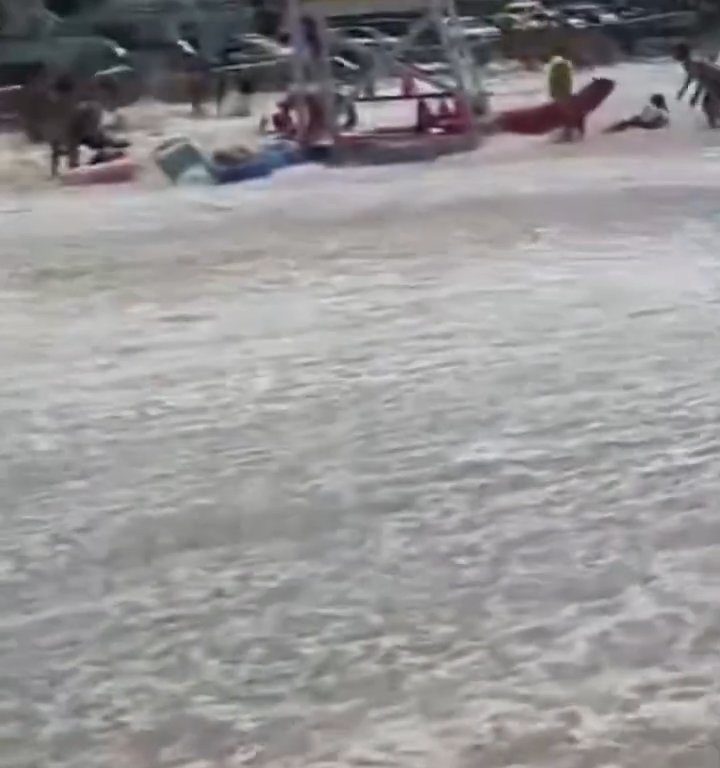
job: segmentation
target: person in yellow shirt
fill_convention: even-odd
[[[548,69],[548,90],[551,99],[559,105],[564,106],[572,94],[573,90],[573,66],[569,59],[564,55],[564,51],[558,48],[550,61]],[[562,138],[566,141],[571,141],[573,137],[573,127],[568,125],[563,130]]]

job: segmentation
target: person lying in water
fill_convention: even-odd
[[[720,68],[712,62],[698,57],[694,55],[689,45],[682,43],[674,47],[674,59],[683,65],[686,75],[684,82],[677,94],[677,99],[681,100],[692,84],[696,85],[695,91],[690,100],[690,105],[694,107],[699,101],[708,123],[711,128],[716,128],[720,117]]]
[[[97,102],[80,100],[77,96],[77,86],[71,78],[60,77],[49,94],[50,107],[47,134],[51,152],[50,162],[52,177],[58,174],[61,157],[66,157],[69,169],[79,166],[81,146],[85,146],[95,152],[91,162],[96,163],[118,158],[129,145],[127,140],[114,138],[102,129],[102,108]]]
[[[622,132],[632,128],[638,128],[648,130],[654,130],[664,128],[669,125],[669,111],[664,96],[656,93],[652,95],[648,103],[640,113],[628,119],[621,121],[610,126],[605,131],[605,133],[613,133]]]

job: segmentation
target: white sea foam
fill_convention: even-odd
[[[424,166],[346,170],[294,169],[265,182],[217,190],[165,190],[151,177],[138,189],[60,191],[40,186],[40,155],[1,160],[23,168],[22,182],[0,202],[2,300],[0,396],[3,509],[0,521],[0,761],[6,768],[38,766],[409,766],[715,766],[718,717],[717,649],[720,638],[717,497],[720,490],[718,320],[719,140],[686,106],[673,107],[673,128],[666,133],[601,137],[596,129],[639,108],[650,91],[674,92],[680,74],[669,64],[617,67],[618,91],[596,116],[585,144],[561,147],[543,139],[497,138],[476,153]],[[502,104],[542,87],[538,74],[492,84]],[[207,141],[227,141],[230,123],[176,121],[173,132],[204,131]]]

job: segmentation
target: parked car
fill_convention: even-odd
[[[391,36],[400,38],[406,35],[409,28],[417,18],[417,14],[403,14],[405,15],[389,16],[391,15],[384,16],[372,17],[372,20],[368,19],[366,23],[381,32]]]
[[[536,0],[516,0],[507,4],[502,11],[494,15],[492,18],[493,23],[501,30],[509,30],[526,25],[530,20],[533,14],[539,13],[546,10],[542,4]]]
[[[221,54],[218,64],[220,69],[231,68],[238,72],[243,72],[253,83],[257,88],[272,87],[284,88],[289,79],[292,49],[272,39],[256,33],[249,33],[233,36]]]
[[[463,31],[463,35],[469,42],[491,42],[498,39],[501,35],[500,30],[496,26],[487,23],[477,17],[467,16],[459,17],[459,21]]]
[[[545,29],[553,27],[557,27],[563,25],[563,19],[559,14],[553,11],[543,9],[538,11],[533,12],[522,21],[518,23],[518,28],[525,29]]]
[[[382,46],[391,47],[398,42],[398,37],[382,32],[374,27],[366,26],[354,26],[352,27],[338,27],[334,30],[356,43],[364,46],[375,47]]]
[[[173,38],[166,39],[145,40],[130,49],[129,56],[134,67],[145,76],[151,76],[157,72],[169,72],[183,70],[188,62],[199,60],[199,54],[193,45],[185,39]]]
[[[81,78],[94,76],[99,71],[129,66],[128,51],[111,40],[95,36],[51,36],[40,38],[4,38],[0,47],[0,86],[19,85],[25,84],[41,71],[60,73],[71,73]]]
[[[152,23],[140,24],[137,19],[118,20],[111,18],[107,20],[98,20],[73,16],[62,19],[57,28],[67,34],[75,33],[83,29],[91,29],[96,33],[114,41],[127,51],[128,60],[144,79],[160,71],[165,72],[183,69],[189,60],[198,58],[199,54],[193,42],[185,36],[176,34],[172,26],[159,23],[154,19]]]
[[[573,3],[562,7],[562,11],[567,19],[577,19],[591,25],[598,25],[613,24],[619,21],[618,15],[612,11],[597,4],[593,3]]]
[[[236,63],[258,63],[275,60],[286,59],[291,55],[291,48],[278,42],[271,38],[255,33],[248,33],[232,37],[224,49],[222,56]]]
[[[638,18],[647,15],[647,11],[642,8],[628,4],[627,0],[615,0],[609,3],[608,10],[614,13],[620,20]]]
[[[418,17],[417,11],[410,13],[397,13],[350,15],[336,16],[332,17],[332,26],[337,29],[342,28],[363,27],[372,29],[391,37],[401,37],[405,35],[409,27]]]

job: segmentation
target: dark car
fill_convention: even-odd
[[[92,77],[98,72],[118,67],[128,66],[130,62],[127,50],[113,41],[99,36],[59,36],[38,38],[5,38],[0,45],[0,86],[22,85],[28,82],[41,72],[69,73],[81,78]]]
[[[235,35],[220,54],[217,64],[221,70],[228,68],[241,73],[258,88],[285,87],[289,81],[292,49],[271,38],[255,33]]]

